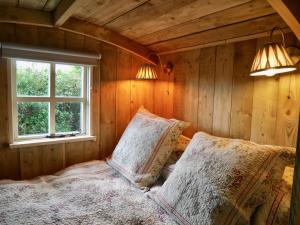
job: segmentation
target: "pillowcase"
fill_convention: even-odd
[[[188,124],[185,122],[173,119],[168,119],[162,118],[150,113],[141,107],[133,118],[124,132],[112,155],[112,159],[107,161],[109,165],[119,172],[133,183],[134,183],[141,187],[146,187],[154,183],[160,175],[160,171],[167,161],[177,143],[177,139]]]
[[[251,215],[256,207],[262,204],[264,197],[258,193],[265,193],[268,188],[268,182],[263,182],[272,178],[269,172],[274,165],[280,163],[281,172],[276,172],[274,176],[282,177],[285,161],[281,159],[284,154],[284,149],[275,149],[270,146],[259,145],[252,142],[247,141],[215,137],[201,132],[195,134],[183,155],[178,161],[174,170],[161,188],[151,191],[148,195],[169,213],[179,224],[208,225],[236,225],[249,224]]]
[[[161,172],[161,176],[164,182],[164,180],[166,180],[174,169],[176,163],[181,156],[182,155],[191,139],[183,135],[180,135],[179,139],[178,137],[178,141],[176,147],[173,151],[167,162],[163,168]]]
[[[253,216],[252,225],[285,225],[289,224],[290,207],[291,199],[291,194],[293,175],[294,169],[290,167],[286,167],[283,177],[280,183],[269,190],[269,194],[267,197],[266,203],[258,207],[256,211]]]

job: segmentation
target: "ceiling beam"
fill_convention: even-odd
[[[43,12],[36,10],[22,8],[8,7],[0,7],[0,22],[7,23],[14,23],[30,25],[34,25],[51,27],[53,26],[52,21],[52,17],[51,13],[47,12]]]
[[[55,10],[53,14],[54,20],[54,25],[56,26],[60,26],[64,24],[71,16],[85,4],[87,4],[88,0],[62,0],[59,4]]]
[[[117,47],[125,50],[141,58],[147,62],[154,64],[156,64],[148,58],[149,54],[154,51],[149,48],[125,37],[115,32],[100,26],[79,20],[80,19],[70,18],[63,25],[57,28],[65,31],[75,33],[108,43]],[[39,26],[46,27],[56,27],[53,23],[53,19],[51,14],[47,12],[42,12],[35,10],[29,9],[25,9],[9,7],[0,7],[0,23],[8,23],[23,24]]]
[[[299,41],[300,39],[300,15],[299,4],[299,0],[267,0],[270,4],[277,12],[283,19],[291,29],[297,37]]]

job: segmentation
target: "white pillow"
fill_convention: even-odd
[[[159,176],[162,168],[164,166],[176,145],[178,137],[179,137],[188,124],[185,122],[173,119],[167,119],[154,115],[143,109],[140,109],[133,118],[126,129],[114,151],[111,160],[108,160],[108,164],[115,169],[132,182],[141,187],[146,187],[154,183]]]
[[[259,205],[263,203],[263,195],[267,192],[269,187],[265,181],[266,179],[273,180],[272,176],[279,176],[280,180],[285,166],[283,160],[281,160],[282,152],[269,146],[260,145],[247,141],[214,137],[199,131],[192,139],[186,150],[176,164],[175,168],[162,187],[150,192],[149,196],[174,217],[179,224],[206,225],[236,225],[249,224],[250,218],[255,208]],[[284,165],[276,167],[276,173],[270,175],[269,172],[279,160]]]

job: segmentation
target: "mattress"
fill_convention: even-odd
[[[6,180],[0,181],[0,224],[73,224],[71,225],[80,224],[125,225],[129,224],[138,225],[158,225],[163,224],[172,225],[176,224],[167,213],[150,199],[146,195],[143,191],[137,188],[107,165],[105,161],[91,161],[86,163],[77,164],[50,176],[42,176],[32,180],[20,181],[14,181]]]

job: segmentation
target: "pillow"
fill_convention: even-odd
[[[277,186],[270,189],[269,192],[266,203],[258,207],[256,211],[253,216],[252,225],[285,225],[289,224],[290,207],[291,199],[291,191],[292,187],[293,173],[294,169],[290,167],[286,167],[283,177],[281,181]]]
[[[263,185],[265,179],[274,179],[271,177],[266,177],[273,166],[277,163],[283,163],[278,167],[283,170],[274,174],[274,176],[282,176],[285,165],[285,161],[280,159],[284,152],[284,149],[275,149],[271,146],[260,145],[247,141],[214,137],[201,132],[195,134],[183,155],[178,161],[174,170],[161,188],[149,192],[149,196],[174,217],[179,224],[208,225],[218,225],[249,224],[250,217],[256,207],[262,204],[263,196],[256,193],[266,193],[268,181]]]
[[[191,139],[183,135],[180,135],[180,138],[179,136],[177,144],[174,150],[174,152],[181,152],[185,151],[186,148],[191,140]]]
[[[111,159],[107,161],[109,165],[119,172],[132,182],[141,187],[146,187],[154,183],[159,176],[162,168],[164,166],[177,143],[177,139],[188,124],[185,122],[173,119],[168,119],[162,118],[150,113],[144,109],[140,109],[133,118],[124,132],[112,155]]]

